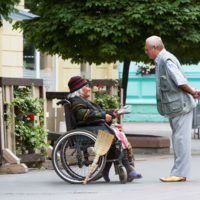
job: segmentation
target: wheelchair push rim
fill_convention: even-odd
[[[82,130],[73,130],[60,137],[57,142],[53,150],[52,157],[53,166],[58,176],[64,180],[71,183],[82,183],[87,175],[92,163],[95,156],[93,149],[96,139],[96,135],[88,131]],[[88,182],[89,182],[98,178],[102,172],[105,166],[106,162],[106,156],[101,156],[99,161],[90,178]]]

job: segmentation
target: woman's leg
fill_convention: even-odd
[[[139,174],[132,170],[132,169],[129,163],[128,158],[128,149],[125,149],[123,150],[124,156],[122,160],[122,163],[126,169],[127,171],[128,177],[136,179],[138,179],[142,178],[141,174]]]
[[[106,182],[109,182],[110,181],[109,176],[109,172],[112,165],[112,162],[107,162],[103,171],[103,177]]]
[[[127,171],[127,175],[128,174],[132,171],[132,167],[131,169],[128,159],[128,149],[123,149],[124,156],[122,160],[122,164],[123,164]]]

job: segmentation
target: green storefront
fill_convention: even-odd
[[[142,63],[136,64],[135,62],[131,62],[129,73],[127,96],[126,105],[131,105],[132,107],[132,112],[128,115],[124,115],[123,121],[133,121],[140,122],[144,121],[159,122],[166,122],[169,120],[167,119],[162,116],[157,112],[156,101],[156,87],[155,74],[142,76],[140,75],[136,75],[137,70],[139,65],[143,64]],[[183,68],[186,76],[191,87],[196,87],[194,88],[200,89],[200,64],[198,65],[184,65]],[[123,63],[119,63],[119,78],[122,79],[123,67]]]

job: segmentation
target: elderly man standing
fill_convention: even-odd
[[[145,53],[149,56],[149,58],[154,60],[156,67],[156,90],[157,108],[159,113],[169,119],[170,125],[172,129],[172,140],[174,152],[174,165],[169,176],[165,178],[160,178],[161,181],[168,182],[186,181],[186,178],[190,175],[191,155],[191,134],[193,114],[193,109],[196,105],[194,98],[197,98],[200,91],[190,87],[180,64],[176,57],[169,52],[165,50],[163,43],[160,37],[152,36],[146,39],[145,49]]]

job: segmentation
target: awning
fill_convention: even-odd
[[[17,20],[30,19],[39,18],[40,16],[32,14],[33,13],[29,13],[25,11],[18,9],[16,9],[20,12],[18,13],[15,11],[14,10],[11,14],[10,12],[9,18],[14,19],[12,20]],[[0,16],[2,20],[6,20],[1,14]]]

